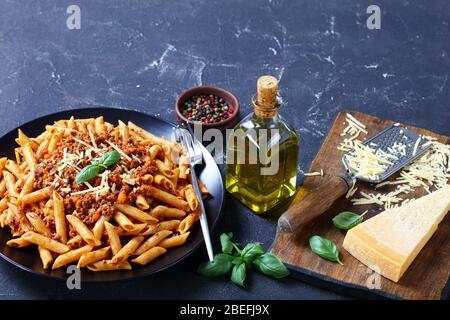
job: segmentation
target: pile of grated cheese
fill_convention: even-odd
[[[425,145],[430,145],[430,149],[412,163],[401,170],[399,175],[396,179],[383,182],[376,185],[375,189],[396,185],[395,190],[385,193],[371,193],[359,192],[358,197],[355,197],[357,189],[354,184],[347,193],[346,198],[350,199],[354,205],[360,205],[377,204],[387,209],[400,206],[410,201],[412,199],[402,197],[417,188],[422,188],[430,194],[432,188],[439,189],[448,184],[450,176],[450,146],[436,141],[435,137],[423,136],[416,141],[414,148],[416,151],[421,139],[429,140]],[[393,163],[389,160],[396,160],[398,157],[406,154],[406,145],[400,142],[396,142],[386,152],[380,149],[376,150],[368,146],[364,146],[361,141],[357,139],[361,133],[367,134],[367,131],[357,129],[365,129],[364,125],[355,119],[351,115],[347,114],[347,126],[341,134],[341,136],[352,135],[348,138],[344,138],[344,140],[338,147],[338,149],[349,153],[347,161],[359,174],[373,178],[377,175],[382,173]]]

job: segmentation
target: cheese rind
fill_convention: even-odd
[[[393,281],[398,282],[401,277],[424,246],[434,233],[450,208],[450,185],[446,186],[432,193],[408,203],[400,207],[386,210],[374,217],[360,224],[348,231],[344,241],[343,246],[349,253],[366,265]]]

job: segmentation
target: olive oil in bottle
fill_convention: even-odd
[[[254,112],[245,117],[233,130],[227,139],[226,170],[226,190],[256,213],[260,214],[265,212],[292,196],[296,190],[297,167],[299,150],[299,140],[295,131],[278,113],[280,106],[278,95],[278,80],[271,76],[263,76],[258,79],[256,99],[252,99]]]

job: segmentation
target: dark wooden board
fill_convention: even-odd
[[[391,298],[412,299],[447,299],[444,288],[449,279],[450,269],[450,215],[446,216],[435,233],[397,284],[381,276],[380,289],[369,289],[367,285],[368,280],[373,279],[373,273],[365,266],[343,249],[342,245],[346,232],[334,228],[331,221],[332,217],[344,210],[348,210],[359,213],[369,209],[368,218],[384,210],[379,205],[353,206],[351,202],[343,197],[334,203],[332,207],[320,217],[314,220],[295,233],[278,232],[271,250],[277,255],[296,272],[333,284],[347,287],[353,291],[359,291],[365,295],[371,293]],[[394,123],[394,121],[381,119],[364,113],[349,111],[344,111],[339,114],[309,169],[310,172],[324,170],[324,177],[306,177],[303,185],[295,197],[301,197],[326,183],[328,178],[345,170],[341,162],[342,152],[335,149],[343,139],[340,135],[345,126],[345,112],[351,113],[358,120],[366,125],[367,135],[361,134],[359,138],[363,140]],[[323,259],[311,252],[308,245],[308,238],[313,235],[320,235],[335,242],[340,250],[344,266]],[[443,136],[424,129],[402,124],[404,126],[421,134],[435,137],[441,142],[450,144],[450,137]],[[373,192],[373,187],[369,183],[357,182],[358,191]],[[427,193],[418,189],[407,196],[417,198]],[[396,187],[379,188],[378,192],[388,192]]]

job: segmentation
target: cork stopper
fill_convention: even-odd
[[[278,85],[278,81],[275,77],[266,75],[260,77],[257,82],[257,103],[259,107],[264,108],[273,108],[277,103]]]
[[[274,76],[264,75],[259,78],[257,82],[257,94],[256,101],[253,101],[255,112],[258,116],[270,117],[276,114],[278,110],[278,102],[277,98],[278,92],[278,81]]]

